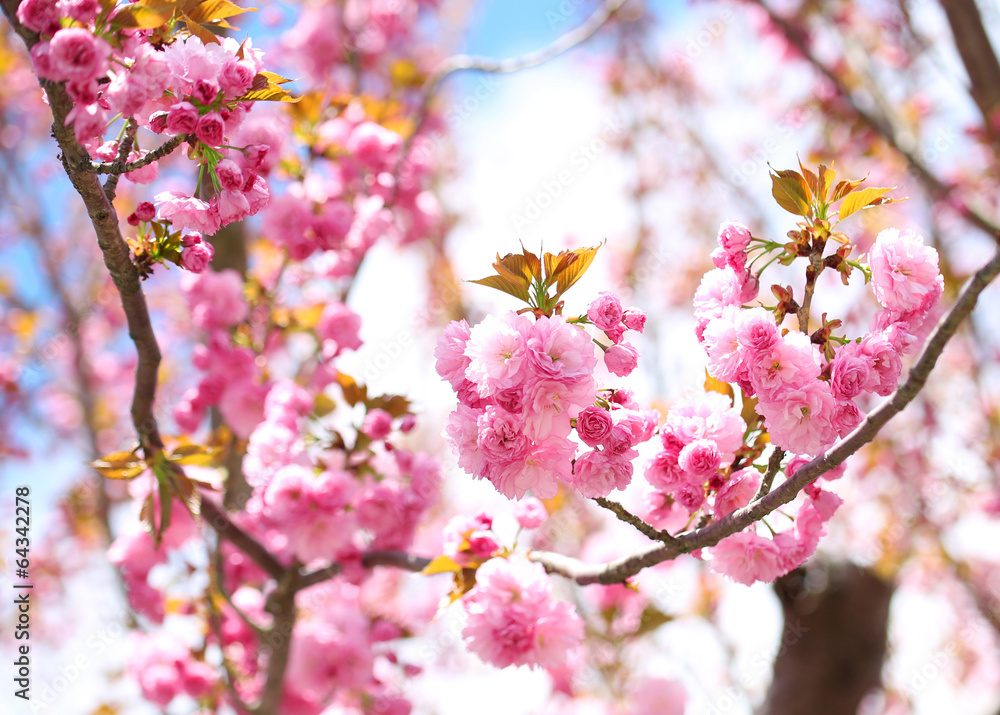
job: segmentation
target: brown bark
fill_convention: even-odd
[[[1000,107],[1000,64],[990,42],[975,0],[943,0],[941,4],[946,14],[955,41],[955,45],[965,67],[970,81],[970,94],[978,106],[983,117],[985,127],[995,141],[997,134],[992,122]]]
[[[855,715],[864,696],[880,686],[882,665],[885,656],[889,608],[894,586],[878,577],[871,571],[846,562],[832,564],[817,564],[796,570],[778,580],[775,589],[781,602],[785,620],[780,650],[774,662],[772,683],[760,715]]]

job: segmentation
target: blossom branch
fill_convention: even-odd
[[[831,83],[838,94],[846,100],[859,118],[882,137],[897,152],[906,159],[910,167],[933,199],[938,200],[948,197],[960,206],[963,214],[972,224],[996,238],[1000,233],[1000,224],[988,216],[985,209],[968,198],[958,196],[954,189],[934,174],[923,162],[913,141],[899,136],[889,122],[860,106],[846,83],[814,54],[801,30],[797,29],[790,21],[778,13],[764,0],[754,0],[767,14],[770,20],[792,46],[824,77]]]
[[[232,521],[223,509],[209,499],[203,499],[201,503],[201,515],[207,524],[218,534],[219,538],[227,540],[246,554],[269,575],[279,581],[288,571],[266,547]]]
[[[988,262],[969,278],[951,307],[934,328],[923,349],[904,380],[888,399],[873,410],[856,429],[826,452],[799,468],[792,476],[771,492],[713,524],[678,537],[676,543],[658,545],[606,564],[589,565],[572,558],[549,552],[535,552],[531,557],[545,566],[548,571],[561,574],[581,584],[609,584],[622,582],[645,568],[693,551],[714,545],[723,539],[744,529],[795,498],[800,491],[873,440],[883,426],[917,396],[948,342],[976,306],[979,296],[1000,272],[1000,250]]]
[[[153,150],[147,153],[137,160],[125,163],[120,155],[115,162],[95,162],[88,158],[79,164],[80,170],[89,173],[118,175],[131,172],[144,167],[170,154],[191,137],[187,134],[180,134],[171,138]]]

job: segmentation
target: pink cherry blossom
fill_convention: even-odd
[[[786,450],[797,453],[817,455],[836,440],[837,432],[832,421],[836,403],[828,382],[814,380],[801,386],[782,390],[774,399],[760,399],[756,409],[764,418],[773,443]]]
[[[757,581],[772,582],[786,570],[782,567],[780,550],[771,539],[762,537],[751,531],[742,531],[727,537],[710,549],[712,558],[710,563],[712,570],[725,575],[734,581],[748,586]]]
[[[613,425],[613,420],[609,412],[602,408],[591,405],[583,409],[577,417],[576,427],[577,433],[581,440],[590,447],[596,447],[603,443],[610,433]]]
[[[886,308],[903,312],[914,310],[921,307],[927,296],[936,294],[943,281],[938,269],[938,254],[933,248],[924,245],[923,238],[908,230],[901,233],[894,227],[880,232],[868,256],[872,274],[872,283],[876,298]]]
[[[618,327],[624,316],[622,305],[618,297],[608,292],[601,292],[598,297],[590,305],[587,312],[587,317],[596,327],[602,330],[608,330]]]
[[[717,493],[715,499],[715,518],[721,519],[736,510],[748,504],[759,488],[762,478],[761,473],[753,468],[745,468],[731,474],[725,485]]]
[[[583,623],[570,604],[553,600],[549,578],[541,565],[527,561],[524,557],[515,555],[509,559],[493,558],[478,569],[475,588],[462,600],[469,619],[462,633],[469,649],[485,661],[498,667],[521,665],[548,667],[558,666],[565,661],[569,653],[579,647],[583,636]]]
[[[604,361],[606,366],[610,372],[620,377],[626,377],[634,371],[637,366],[639,354],[637,349],[631,345],[626,343],[622,343],[617,345],[613,345],[606,350],[604,354]]]
[[[544,505],[539,499],[532,497],[527,497],[516,504],[514,510],[514,516],[520,526],[526,529],[534,529],[541,525],[548,517],[548,513]]]

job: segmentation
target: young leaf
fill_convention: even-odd
[[[526,288],[515,282],[497,275],[493,275],[480,279],[469,281],[469,282],[493,288],[501,291],[513,296],[526,303],[530,302],[529,295]]]
[[[180,464],[194,466],[213,466],[220,451],[217,447],[209,447],[191,443],[181,445],[175,448],[168,457],[168,460]]]
[[[883,199],[883,195],[896,187],[888,187],[882,188],[870,187],[849,194],[844,200],[839,210],[839,220],[843,220],[859,210],[872,206],[892,202],[892,199]]]
[[[166,24],[173,16],[177,7],[175,2],[168,0],[154,0],[150,2],[133,3],[119,8],[111,21],[111,25],[116,28],[154,29]]]
[[[497,260],[493,265],[499,276],[521,286],[525,289],[529,289],[532,279],[532,275],[530,267],[523,255],[513,254],[508,254],[502,259],[497,255]]]
[[[793,170],[776,171],[772,169],[772,194],[779,206],[792,214],[804,217],[808,216],[812,213],[811,200],[811,194],[804,178]]]
[[[93,467],[104,477],[110,479],[131,479],[136,477],[146,469],[146,461],[132,452],[112,452],[87,464]]]
[[[459,573],[463,567],[461,566],[450,557],[446,555],[441,555],[434,558],[420,573],[423,575],[430,575],[442,573]]]
[[[247,12],[254,12],[257,8],[242,8],[227,0],[205,0],[186,12],[187,17],[199,24],[217,23],[227,18]],[[225,26],[221,22],[219,26]]]
[[[364,402],[367,398],[367,387],[363,386],[359,386],[354,378],[344,373],[338,372],[336,380],[341,387],[345,399],[352,407],[359,402]]]
[[[818,168],[818,189],[817,193],[821,201],[827,202],[829,189],[833,181],[836,177],[836,173],[832,167],[827,167],[826,165],[820,164]],[[828,199],[832,201],[836,199]]]
[[[728,396],[732,403],[734,399],[734,392],[732,386],[728,383],[722,381],[710,375],[706,369],[705,376],[704,389],[707,391],[717,392],[724,395]]]
[[[835,202],[843,198],[857,189],[866,179],[848,180],[839,181],[835,188],[833,195],[830,200],[831,202]]]
[[[580,279],[592,263],[602,244],[595,247],[576,249],[568,253],[567,257],[561,261],[556,270],[557,282],[557,296],[561,295]],[[570,261],[570,255],[575,257]]]
[[[817,175],[805,167],[799,159],[800,169],[808,188],[812,194],[822,199],[823,195],[820,191],[820,185]]]

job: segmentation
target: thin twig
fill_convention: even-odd
[[[759,490],[752,501],[756,501],[760,499],[770,491],[774,478],[781,467],[781,463],[785,455],[785,451],[781,449],[775,449],[769,460],[767,470],[762,480]]]
[[[138,125],[136,119],[133,117],[127,121],[125,135],[120,145],[115,164],[123,166],[134,145]],[[109,201],[113,202],[115,198],[117,189],[117,184],[123,172],[113,172],[104,183],[104,191]]]
[[[115,162],[93,162],[89,157],[80,162],[77,166],[80,171],[96,174],[105,174],[118,175],[142,168],[170,154],[192,136],[188,134],[180,134],[171,138],[155,149],[147,153],[137,160],[130,162],[125,162],[119,157]]]
[[[201,515],[207,524],[216,531],[220,539],[225,539],[245,553],[266,572],[273,578],[280,580],[288,571],[267,548],[231,520],[225,511],[210,499],[203,499],[201,503]]]
[[[488,73],[511,73],[538,66],[572,49],[593,36],[628,0],[605,0],[585,22],[542,49],[512,58],[500,59],[467,55],[456,55],[444,60],[426,80],[422,88],[422,94],[413,129],[404,141],[393,175],[398,178],[402,167],[406,164],[414,141],[424,124],[430,112],[430,106],[442,82],[450,75],[464,71],[476,71]]]
[[[597,497],[592,500],[602,507],[614,513],[617,518],[623,522],[629,524],[648,537],[652,540],[673,543],[677,541],[676,537],[663,530],[659,530],[655,528],[627,510],[624,506],[617,502],[603,497]]]

